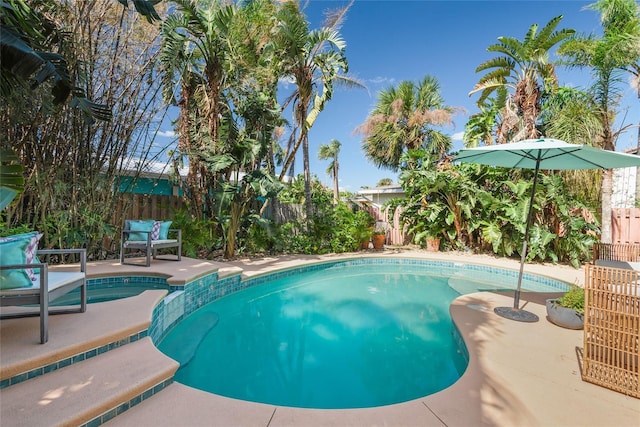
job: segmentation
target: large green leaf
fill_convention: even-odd
[[[24,190],[23,166],[19,163],[19,159],[13,151],[5,148],[0,148],[0,210],[5,208],[15,197],[16,195]]]
[[[154,7],[157,4],[162,0],[131,0],[137,12],[144,16],[148,22],[152,23],[156,20],[160,20],[160,17]],[[116,0],[121,4],[126,7],[128,7],[129,0]]]

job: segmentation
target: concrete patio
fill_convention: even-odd
[[[582,331],[563,329],[546,321],[544,301],[549,295],[524,293],[521,298],[527,309],[541,317],[538,323],[523,323],[506,320],[493,313],[493,307],[513,304],[513,296],[494,293],[476,293],[460,297],[451,305],[451,314],[468,348],[470,359],[468,368],[459,381],[441,392],[405,403],[375,408],[351,410],[319,410],[292,408],[241,401],[211,394],[169,381],[178,364],[160,353],[147,337],[118,347],[95,357],[7,387],[0,390],[0,424],[4,426],[82,425],[92,420],[114,426],[375,426],[640,426],[640,400],[582,381],[580,374]],[[153,307],[161,301],[167,291],[147,291],[136,297],[90,305],[86,313],[50,316],[50,341],[45,345],[38,344],[38,318],[3,320],[0,324],[0,378],[4,379],[59,359],[129,336],[148,327]],[[147,274],[167,276],[172,283],[180,284],[216,270],[222,276],[241,273],[250,276],[306,263],[343,258],[334,255],[321,257],[299,256],[251,259],[220,263],[183,258],[182,262],[154,260],[150,267],[122,266],[115,261],[89,263],[88,276]],[[353,254],[349,256],[415,257],[475,263],[517,269],[517,261],[475,255],[397,250],[386,250],[380,253]],[[570,267],[547,265],[526,265],[526,271],[582,284],[584,272]],[[129,398],[157,383],[167,384],[155,394],[109,420],[96,421],[96,417]]]

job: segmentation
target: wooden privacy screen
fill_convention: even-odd
[[[587,264],[585,272],[585,303],[583,369],[584,380],[640,399],[639,380],[640,303],[639,287],[640,271],[597,266]]]
[[[616,208],[612,210],[612,243],[640,243],[640,208]]]

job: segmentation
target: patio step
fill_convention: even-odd
[[[97,356],[11,386],[1,390],[0,409],[2,424],[14,426],[40,426],[71,425],[80,426],[91,422],[91,425],[99,425],[156,393],[172,382],[173,376],[178,367],[178,363],[161,353],[148,337],[106,352]]]

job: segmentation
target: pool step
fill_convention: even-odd
[[[172,382],[173,376],[178,367],[178,363],[162,354],[147,337],[88,359],[3,389],[1,393],[0,410],[3,425],[20,426],[87,425],[99,425],[156,393]]]

